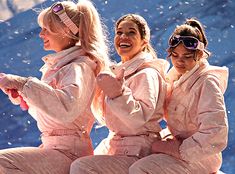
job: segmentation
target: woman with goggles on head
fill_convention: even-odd
[[[103,72],[98,75],[97,82],[105,95],[104,104],[104,120],[106,125],[110,131],[108,137],[101,142],[95,150],[95,155],[83,157],[76,160],[71,166],[71,174],[90,174],[94,173],[105,174],[128,174],[129,167],[137,160],[151,153],[151,146],[155,139],[160,139],[159,133],[161,129],[159,122],[163,117],[163,107],[166,91],[166,84],[163,78],[164,74],[167,70],[168,66],[168,62],[162,59],[158,59],[150,43],[150,30],[147,23],[143,17],[135,14],[128,14],[123,16],[116,22],[115,31],[114,44],[117,52],[121,58],[121,62],[111,68],[114,72]]]
[[[167,122],[168,128],[171,132],[174,138],[153,142],[152,149],[153,154],[136,162],[130,169],[130,174],[139,174],[154,173],[159,174],[163,173],[188,174],[209,174],[216,173],[221,166],[222,162],[221,152],[227,146],[228,130],[227,118],[223,94],[226,90],[228,77],[228,69],[224,67],[220,67],[209,65],[207,58],[210,52],[206,51],[207,41],[204,30],[200,22],[194,19],[188,19],[184,25],[177,26],[169,40],[169,45],[168,52],[172,62],[173,68],[169,72],[167,76],[169,83],[168,95],[166,101],[166,113],[165,118]]]
[[[9,74],[1,74],[0,88],[10,96],[12,101],[16,102],[20,96],[25,102],[24,107],[28,106],[28,111],[37,122],[38,128],[42,132],[41,136],[42,144],[40,147],[28,147],[0,150],[0,174],[7,174],[68,174],[72,161],[79,157],[93,154],[93,150],[91,140],[89,136],[93,125],[94,119],[92,111],[96,108],[91,109],[91,103],[96,104],[99,92],[96,88],[96,75],[102,70],[109,66],[108,51],[106,46],[106,42],[98,12],[90,1],[82,0],[77,4],[68,1],[58,2],[51,7],[43,10],[38,17],[38,23],[42,29],[39,35],[43,41],[45,50],[52,50],[56,53],[45,56],[43,60],[45,63],[41,69],[42,75],[41,80],[31,77],[27,78]],[[15,92],[13,96],[17,98],[11,98],[13,88]],[[17,90],[18,95],[15,94]]]

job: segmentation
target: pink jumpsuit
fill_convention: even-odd
[[[125,77],[124,90],[122,95],[116,98],[112,99],[106,97],[105,102],[105,122],[110,131],[109,136],[101,142],[95,150],[95,156],[82,157],[72,163],[70,174],[128,174],[128,170],[129,166],[139,159],[150,154],[151,145],[154,140],[160,138],[159,135],[161,128],[158,122],[163,118],[163,105],[166,92],[166,84],[162,76],[167,69],[168,62],[161,59],[155,59],[148,53],[141,52],[132,59],[122,64],[112,67],[114,73],[118,73],[122,68],[125,68]],[[156,68],[149,68],[149,64],[155,64]]]
[[[207,60],[203,60],[191,70],[178,79],[174,79],[177,72],[173,68],[169,75],[170,81],[176,81],[172,84],[172,88],[170,91],[170,96],[167,100],[167,114],[166,119],[169,128],[173,135],[182,139],[183,141],[179,148],[181,159],[177,159],[167,154],[153,154],[138,161],[130,167],[129,174],[209,174],[218,171],[222,163],[221,151],[227,146],[228,132],[228,126],[226,110],[223,95],[227,87],[228,75],[228,69],[225,67],[218,67],[209,65]]]
[[[94,121],[90,106],[95,87],[95,76],[94,72],[96,68],[96,64],[89,57],[85,56],[83,52],[79,47],[76,46],[57,53],[49,55],[43,58],[45,65],[41,68],[42,74],[41,81],[36,78],[30,78],[24,86],[21,94],[29,106],[29,113],[37,122],[37,126],[42,133],[41,135],[42,145],[39,147],[26,147],[0,150],[0,174],[68,174],[70,166],[73,160],[79,157],[93,154],[92,144],[89,135]]]

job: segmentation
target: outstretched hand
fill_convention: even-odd
[[[27,80],[27,78],[14,75],[7,74],[1,73],[0,74],[0,87],[4,93],[5,93],[15,99],[15,98],[19,98],[20,100],[20,106],[22,110],[28,110],[29,107],[28,106],[26,102],[24,101],[22,96],[20,94],[19,96],[18,90],[21,91],[22,91],[23,87]]]
[[[121,95],[123,91],[124,75],[125,69],[122,69],[116,76],[110,72],[104,72],[100,73],[97,77],[97,83],[101,90],[103,90],[104,94],[108,96],[109,98],[113,98],[112,99]]]
[[[1,89],[6,91],[8,89],[16,89],[18,91],[22,91],[24,85],[27,81],[27,78],[15,75],[10,74],[6,74],[0,73],[0,87]]]

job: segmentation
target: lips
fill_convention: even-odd
[[[49,44],[49,40],[44,40],[44,45],[45,45]]]
[[[127,48],[131,47],[131,44],[126,42],[120,42],[119,45],[120,48]]]
[[[176,68],[180,69],[184,69],[186,67],[184,66],[176,66]]]

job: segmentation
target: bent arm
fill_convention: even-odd
[[[127,125],[132,129],[137,129],[144,125],[145,123],[149,121],[154,113],[158,101],[159,89],[159,83],[158,74],[156,70],[150,68],[141,71],[134,77],[133,77],[132,81],[129,86],[124,85],[124,90],[121,96],[113,99],[107,99],[107,108],[112,111],[112,113],[120,119],[123,123],[123,124]]]
[[[23,89],[23,93],[26,101],[29,105],[31,105],[41,112],[56,120],[60,122],[72,122],[81,114],[86,110],[90,103],[93,93],[95,86],[95,78],[94,74],[92,70],[89,66],[84,63],[78,64],[73,63],[70,65],[68,65],[61,70],[58,80],[59,81],[55,83],[59,86],[55,88],[42,81],[35,78],[30,78],[25,85]]]

